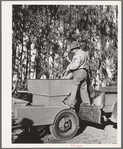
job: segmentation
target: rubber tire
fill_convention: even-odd
[[[77,114],[73,111],[75,110],[70,109],[66,109],[64,110],[59,113],[58,114],[55,118],[54,123],[54,124],[50,126],[50,131],[53,136],[60,141],[63,141],[68,140],[74,137],[76,134],[78,130],[79,126],[79,120]],[[58,128],[59,121],[64,117],[66,117],[66,116],[70,118],[71,118],[72,123],[71,126],[72,124],[71,128],[72,127],[68,132],[64,133],[60,132]]]

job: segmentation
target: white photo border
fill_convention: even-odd
[[[105,5],[118,5],[118,41],[118,91],[118,128],[117,135],[118,139],[117,140],[117,144],[93,144],[95,145],[89,144],[82,144],[82,148],[88,148],[86,147],[93,148],[97,148],[101,147],[106,148],[110,147],[114,148],[121,147],[121,1],[3,1],[1,2],[2,16],[1,20],[2,24],[2,32],[1,30],[2,36],[2,43],[1,41],[2,47],[2,57],[1,55],[2,61],[2,102],[1,100],[2,106],[2,113],[1,118],[2,116],[2,123],[1,121],[2,127],[2,147],[7,148],[72,148],[70,144],[20,144],[12,144],[11,141],[11,91],[11,85],[12,65],[12,5],[16,4],[39,5],[50,5],[48,4],[57,5]]]

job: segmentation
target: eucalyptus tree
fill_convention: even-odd
[[[82,49],[89,52],[89,57],[90,61],[89,64],[91,72],[95,72],[96,76],[96,71],[102,68],[106,62],[107,58],[113,59],[114,64],[115,62],[115,67],[117,67],[117,54],[118,50],[117,43],[118,42],[117,37],[117,23],[118,25],[117,18],[117,6],[113,6],[107,5],[109,6],[99,5],[25,5],[23,6],[19,5],[17,6],[13,6],[13,44],[12,42],[13,50],[13,71],[16,66],[16,71],[22,72],[21,68],[23,67],[24,74],[26,79],[28,74],[30,75],[30,71],[32,66],[34,70],[36,73],[36,78],[40,78],[41,74],[45,72],[48,74],[50,73],[49,70],[50,69],[49,62],[49,58],[53,59],[55,54],[59,49],[61,57],[65,51],[68,43],[74,41],[78,41],[80,44]],[[31,48],[32,44],[36,51],[35,60],[32,65],[31,57]],[[93,68],[92,63],[94,66]],[[17,65],[19,61],[18,66]]]
[[[12,69],[14,73],[16,72],[19,76],[19,72],[21,71],[17,71],[21,69],[20,66],[21,60],[22,62],[23,46],[23,19],[22,14],[23,16],[22,10],[22,6],[20,5],[13,5],[13,11],[12,15],[13,13],[12,20],[12,62],[13,66],[12,64]]]

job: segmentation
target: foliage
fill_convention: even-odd
[[[90,79],[96,79],[97,75],[97,71],[98,69],[101,73],[100,79],[103,80],[108,78],[111,80],[115,78],[116,81],[117,71],[118,39],[117,40],[118,32],[118,24],[117,20],[118,10],[117,6],[111,5],[48,5],[13,5],[12,28],[12,69],[13,75],[16,73],[22,82],[33,76],[35,76],[34,78],[40,79],[41,75],[44,74],[49,78],[54,78],[59,77],[63,70],[63,55],[66,50],[69,43],[73,41],[78,41],[82,49],[88,53],[88,68],[90,73]],[[114,78],[109,78],[107,67],[109,67],[108,63],[112,64],[114,71]],[[61,60],[55,61],[55,54],[57,54]],[[108,58],[109,62],[106,62]],[[55,66],[58,65],[58,67]]]

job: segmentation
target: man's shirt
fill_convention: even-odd
[[[85,52],[80,49],[79,48],[73,57],[72,62],[69,64],[67,68],[70,70],[74,70],[79,69],[86,68],[86,59],[87,57]]]

